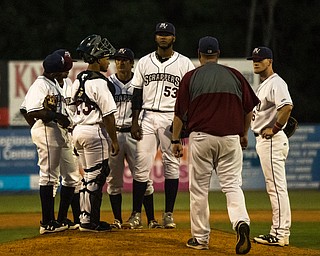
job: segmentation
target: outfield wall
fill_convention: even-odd
[[[38,190],[38,177],[37,154],[36,149],[30,137],[30,130],[27,128],[10,128],[8,129],[0,129],[0,191],[25,191]],[[296,132],[290,139],[290,149],[289,156],[287,160],[287,175],[288,187],[291,189],[319,189],[320,185],[320,144],[319,140],[320,134],[320,125],[301,125]],[[249,134],[249,145],[248,149],[244,151],[243,174],[243,188],[246,190],[258,190],[265,189],[265,185],[263,175],[255,149],[255,139],[251,131]],[[160,152],[158,152],[153,166],[152,175],[156,191],[163,191],[164,180],[162,175],[163,169]],[[180,191],[188,191],[188,167],[187,163],[188,153],[188,144],[186,144],[183,158],[181,159],[180,172]],[[126,164],[124,175],[124,191],[131,191],[132,181],[131,174]],[[211,186],[212,191],[220,189],[217,177],[213,175]]]

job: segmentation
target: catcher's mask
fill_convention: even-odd
[[[82,40],[78,47],[76,49],[80,57],[86,62],[90,64],[94,63],[98,59],[106,57],[110,57],[114,55],[116,51],[115,49],[108,40],[107,38],[102,38],[100,37],[102,36],[93,34],[89,36]]]

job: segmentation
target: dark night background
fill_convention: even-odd
[[[303,1],[299,0],[284,1],[276,0],[215,0],[155,1],[91,0],[86,1],[58,0],[18,1],[2,0],[0,4],[0,29],[1,33],[0,48],[0,60],[41,60],[49,53],[58,48],[66,48],[77,58],[75,50],[82,39],[91,34],[99,34],[107,38],[116,48],[123,47],[130,47],[135,53],[137,59],[155,49],[154,36],[155,25],[159,22],[164,21],[172,22],[176,28],[176,41],[174,49],[191,58],[197,58],[197,44],[200,37],[210,35],[217,37],[220,43],[221,58],[244,58],[249,55],[254,47],[264,45],[274,49],[274,70],[287,82],[295,106],[292,114],[302,123],[320,123],[320,80],[317,75],[317,70],[320,66],[319,50],[320,42],[320,0]]]

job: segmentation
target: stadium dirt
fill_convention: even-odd
[[[12,256],[23,255],[27,256],[48,255],[53,256],[57,255],[62,256],[66,255],[70,256],[77,255],[97,256],[116,255],[153,255],[166,256],[171,254],[176,256],[181,255],[235,255],[235,248],[236,236],[230,229],[230,232],[224,232],[213,229],[211,234],[210,245],[210,249],[206,251],[200,251],[188,248],[184,245],[190,237],[190,228],[179,228],[179,225],[177,229],[169,230],[163,229],[151,230],[147,229],[137,230],[114,230],[104,233],[93,233],[74,231],[68,231],[47,235],[38,235],[34,237],[0,244],[0,255]],[[320,255],[320,250],[315,250],[298,248],[291,245],[284,247],[271,247],[252,243],[252,248],[248,255],[275,255],[279,256],[290,255]],[[24,214],[2,214],[0,220],[0,225],[1,229],[10,229],[19,227],[23,228],[38,227],[40,217],[40,213],[32,214]],[[295,211],[292,215],[293,221],[320,221],[320,211]],[[250,213],[251,221],[270,221],[270,211],[255,211]],[[178,223],[189,223],[189,211],[175,211],[175,221]],[[212,214],[211,219],[213,223],[216,221],[228,221],[228,215],[224,212]],[[113,216],[108,212],[101,213],[107,220],[111,220]],[[155,216],[160,216],[159,211]],[[127,217],[130,213],[124,213]]]

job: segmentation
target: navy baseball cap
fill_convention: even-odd
[[[77,62],[76,60],[72,59],[70,52],[65,49],[59,49],[55,51],[52,53],[56,53],[63,57],[65,62],[65,66],[66,66],[65,68],[70,70],[73,66],[73,62]]]
[[[128,48],[122,48],[118,49],[114,55],[114,59],[122,58],[127,59],[131,61],[135,60],[134,59],[134,54],[132,50]]]
[[[246,60],[261,61],[265,59],[273,59],[273,54],[271,49],[267,47],[257,47],[253,49],[252,56],[246,58],[248,59]]]
[[[173,24],[168,22],[161,22],[156,25],[156,29],[155,34],[162,33],[167,33],[172,35],[175,36],[175,28]]]
[[[218,40],[214,37],[208,36],[204,37],[202,37],[199,41],[199,52],[200,52],[206,55],[212,55],[216,54],[219,50],[219,44]]]
[[[43,62],[43,67],[45,72],[50,73],[66,72],[70,70],[71,69],[73,65],[71,57],[70,58],[62,56],[56,52],[54,52],[46,57]]]

